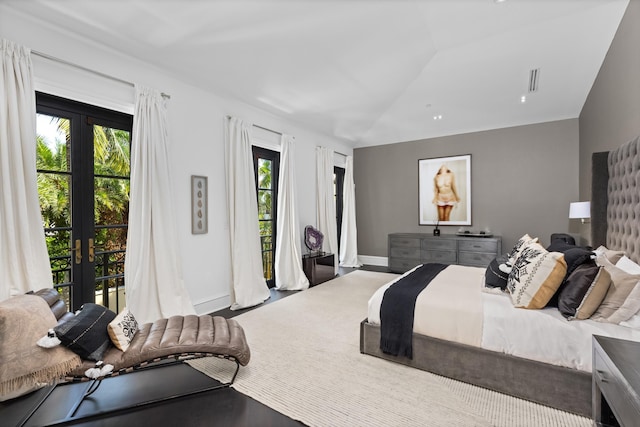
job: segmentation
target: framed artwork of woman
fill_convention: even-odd
[[[419,225],[471,225],[471,155],[461,155],[459,156],[445,157],[419,160]]]

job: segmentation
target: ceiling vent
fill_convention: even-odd
[[[529,74],[528,91],[530,93],[534,93],[538,91],[539,82],[540,70],[539,68],[535,69],[531,69]]]

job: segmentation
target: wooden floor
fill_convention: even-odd
[[[69,422],[55,425],[110,426],[148,425],[159,426],[169,425],[192,426],[269,427],[298,427],[304,425],[230,388],[214,390],[139,408],[135,407],[137,399],[146,402],[158,396],[177,394],[191,388],[215,386],[217,382],[186,365],[181,364],[154,369],[152,373],[141,371],[105,380],[98,391],[92,396],[92,401],[82,406],[81,414],[94,417],[87,421]],[[65,417],[66,412],[62,408],[76,395],[79,384],[61,386],[55,390],[41,410],[37,412],[27,426],[45,425]],[[0,425],[15,426],[37,398],[39,391],[30,395],[7,402],[0,403]],[[211,314],[230,318],[294,294],[299,291],[279,291],[271,288],[271,297],[262,305],[248,309],[232,311],[227,308]],[[107,415],[95,415],[110,408],[120,408],[128,405],[134,408]],[[386,267],[362,266],[362,270],[379,271],[388,271]],[[340,268],[338,276],[346,274],[356,269],[350,268]],[[122,397],[124,389],[130,393],[126,398]]]

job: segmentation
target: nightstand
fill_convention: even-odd
[[[303,270],[310,283],[310,286],[314,286],[334,278],[335,276],[335,255],[331,253],[326,253],[307,254],[303,255],[302,262],[303,266]]]
[[[624,427],[637,426],[640,422],[640,342],[630,341],[601,336],[593,336],[593,346],[592,406],[594,425],[599,426],[619,425]]]

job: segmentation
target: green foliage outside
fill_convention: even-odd
[[[94,206],[95,224],[100,225],[128,223],[130,158],[130,132],[98,126],[94,126],[94,175],[105,175],[105,177],[95,177],[94,188]],[[40,206],[45,229],[71,227],[71,198],[70,187],[71,175],[69,119],[50,117],[51,121],[66,138],[52,141],[43,135],[37,134],[36,163],[39,172],[37,177]],[[49,254],[52,258],[52,270],[66,271],[69,266],[69,248],[72,244],[70,231],[62,230],[47,230],[45,234]],[[104,250],[124,250],[126,245],[126,227],[113,229],[97,229],[95,239],[97,245],[104,245]],[[58,277],[57,282],[68,281],[69,277]],[[96,262],[96,269],[101,269],[100,262]]]
[[[263,252],[263,270],[266,279],[271,279],[272,262],[273,252],[272,253],[273,243],[273,221],[272,208],[273,210],[272,199],[273,192],[272,183],[272,160],[260,159],[258,161],[258,215],[261,244],[261,248]]]

